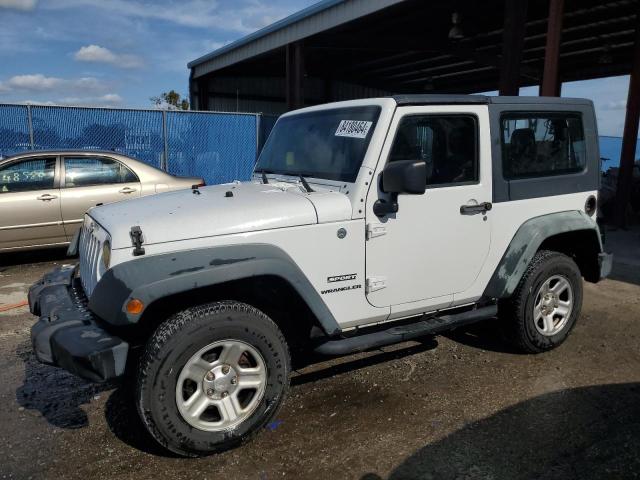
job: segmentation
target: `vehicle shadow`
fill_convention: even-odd
[[[504,353],[508,353],[516,355],[521,355],[522,353],[505,340],[500,329],[499,321],[495,318],[458,328],[458,329],[441,334],[451,340],[473,348],[494,352]]]
[[[25,370],[23,383],[15,392],[18,404],[25,409],[38,411],[50,425],[63,429],[79,429],[89,425],[87,414],[81,407],[99,399],[106,391],[108,396],[104,409],[104,414],[108,427],[118,439],[140,451],[159,456],[172,457],[173,455],[163,450],[148,433],[141,421],[135,408],[130,382],[109,382],[101,384],[87,382],[59,368],[42,364],[36,359],[30,344],[26,342],[18,347],[16,354],[24,363]]]
[[[636,285],[640,285],[640,225],[635,224],[623,229],[617,229],[610,227],[606,227],[606,237],[604,247],[605,251],[613,253],[613,266],[612,271],[608,278],[614,280]]]
[[[134,399],[134,393],[131,384],[127,382],[123,382],[110,395],[105,406],[105,418],[108,426],[112,433],[121,441],[135,449],[151,455],[169,458],[180,458],[179,456],[168,451],[162,448],[148,432],[136,410]]]
[[[178,456],[160,447],[147,431],[136,410],[132,391],[129,382],[123,382],[108,398],[105,408],[105,417],[109,428],[116,437],[133,448],[152,455],[170,458],[177,458]],[[438,343],[432,338],[425,338],[418,344],[391,351],[380,351],[374,355],[347,361],[337,364],[331,363],[338,359],[327,360],[324,356],[320,359],[314,357],[316,361],[323,360],[331,365],[306,373],[295,373],[291,380],[291,385],[295,386],[317,381],[321,379],[357,370],[368,366],[401,358],[435,348]],[[306,362],[312,362],[311,357],[307,357]]]
[[[608,278],[610,279],[640,286],[640,268],[636,265],[631,265],[620,263],[614,261],[613,268],[611,273]]]
[[[379,352],[362,358],[349,359],[350,356],[340,357],[331,357],[329,360],[327,357],[311,356],[303,360],[305,365],[312,365],[319,368],[308,372],[303,371],[292,376],[291,381],[292,386],[301,385],[314,382],[341,374],[354,371],[371,366],[402,358],[437,348],[438,344],[434,337],[425,337],[412,340],[420,343],[410,345],[406,347],[388,351],[384,351],[379,349],[369,350],[369,352]]]
[[[32,264],[55,261],[63,261],[73,262],[75,259],[66,255],[67,247],[62,248],[57,248],[38,250],[34,250],[6,253],[0,253],[0,273],[4,267],[6,267],[27,264]]]
[[[64,429],[77,429],[88,425],[87,415],[80,407],[91,402],[96,397],[105,391],[114,388],[112,383],[99,384],[89,383],[61,369],[40,363],[36,359],[29,341],[17,347],[16,355],[24,362],[24,378],[23,383],[15,392],[17,402],[22,408],[39,411],[44,418],[53,426]]]
[[[415,452],[393,470],[387,478],[391,480],[410,479],[566,479],[637,478],[640,467],[640,383],[629,383],[586,387],[552,392],[515,405],[484,419],[474,422],[436,442],[427,445]],[[379,480],[383,477],[372,472],[363,476],[361,480]]]

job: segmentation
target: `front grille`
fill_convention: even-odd
[[[87,297],[89,298],[98,280],[98,264],[101,253],[101,243],[94,231],[95,225],[91,222],[84,221],[82,228],[79,243],[79,252],[80,266],[79,270],[82,286]]]

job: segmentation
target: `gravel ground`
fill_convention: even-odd
[[[534,356],[518,355],[498,339],[494,324],[489,322],[451,334],[324,362],[294,373],[290,397],[276,420],[250,444],[220,455],[192,460],[173,457],[160,450],[143,430],[129,400],[130,392],[124,385],[91,385],[55,368],[37,364],[30,350],[29,329],[34,320],[25,306],[0,314],[0,478],[94,478],[307,479],[396,479],[637,478],[640,471],[640,231],[610,233],[608,247],[617,254],[613,277],[596,285],[586,284],[583,313],[568,342],[553,352]],[[56,263],[64,263],[63,252],[0,256],[0,305],[23,301],[28,286]]]

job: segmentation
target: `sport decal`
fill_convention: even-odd
[[[346,281],[351,280],[355,280],[357,276],[357,274],[348,274],[344,275],[341,275],[331,276],[327,278],[327,283]]]

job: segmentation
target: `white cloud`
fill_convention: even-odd
[[[85,62],[105,63],[114,65],[123,68],[137,68],[142,66],[143,62],[137,56],[128,54],[118,54],[113,52],[107,48],[97,45],[91,44],[80,48],[74,55],[75,60]]]
[[[24,100],[18,103],[30,105],[61,106],[87,106],[110,107],[115,107],[120,106],[124,101],[121,96],[115,93],[110,93],[99,96],[71,97],[64,97],[55,101],[51,100],[45,100],[47,101],[30,99]]]
[[[31,105],[39,105],[52,106],[59,105],[55,102],[51,101],[43,101],[28,99],[29,100],[24,100],[20,102],[16,102],[20,104]]]
[[[206,41],[202,42],[204,47],[207,51],[212,51],[217,50],[231,43],[231,41]]]
[[[209,28],[246,33],[252,32],[288,15],[291,11],[290,7],[274,5],[275,2],[266,2],[262,0],[246,0],[239,2],[220,2],[213,0],[186,0],[178,2],[169,2],[155,3],[147,1],[133,0],[56,0],[45,5],[47,9],[55,10],[82,7],[89,7],[101,9],[114,15],[151,20],[162,20],[186,27]]]
[[[30,11],[36,8],[37,0],[0,0],[0,8],[6,8],[19,10],[26,11]]]
[[[601,107],[604,110],[621,110],[626,109],[627,101],[625,100],[612,100],[603,104]]]
[[[100,80],[94,77],[82,77],[75,80],[70,81],[73,86],[77,88],[82,89],[86,91],[100,91],[105,89],[105,84]]]
[[[74,58],[79,61],[113,63],[117,63],[117,56],[107,48],[92,44],[87,46],[82,47],[74,54]]]
[[[56,103],[61,105],[88,106],[115,106],[123,104],[123,98],[119,95],[115,93],[109,93],[101,96],[73,97],[63,97]]]
[[[0,82],[0,93],[20,91],[41,92],[51,92],[67,90],[78,90],[86,92],[104,92],[108,86],[95,77],[83,77],[75,79],[65,79],[57,77],[51,77],[40,74],[26,74],[24,75],[16,75],[3,82]]]
[[[123,101],[122,97],[120,95],[113,93],[109,93],[111,94],[106,94],[101,97],[99,97],[102,101],[110,103],[122,103]]]
[[[24,75],[17,75],[12,77],[4,83],[2,84],[6,89],[11,90],[45,91],[56,89],[63,83],[63,79],[55,77],[48,77],[41,74],[28,74]]]

